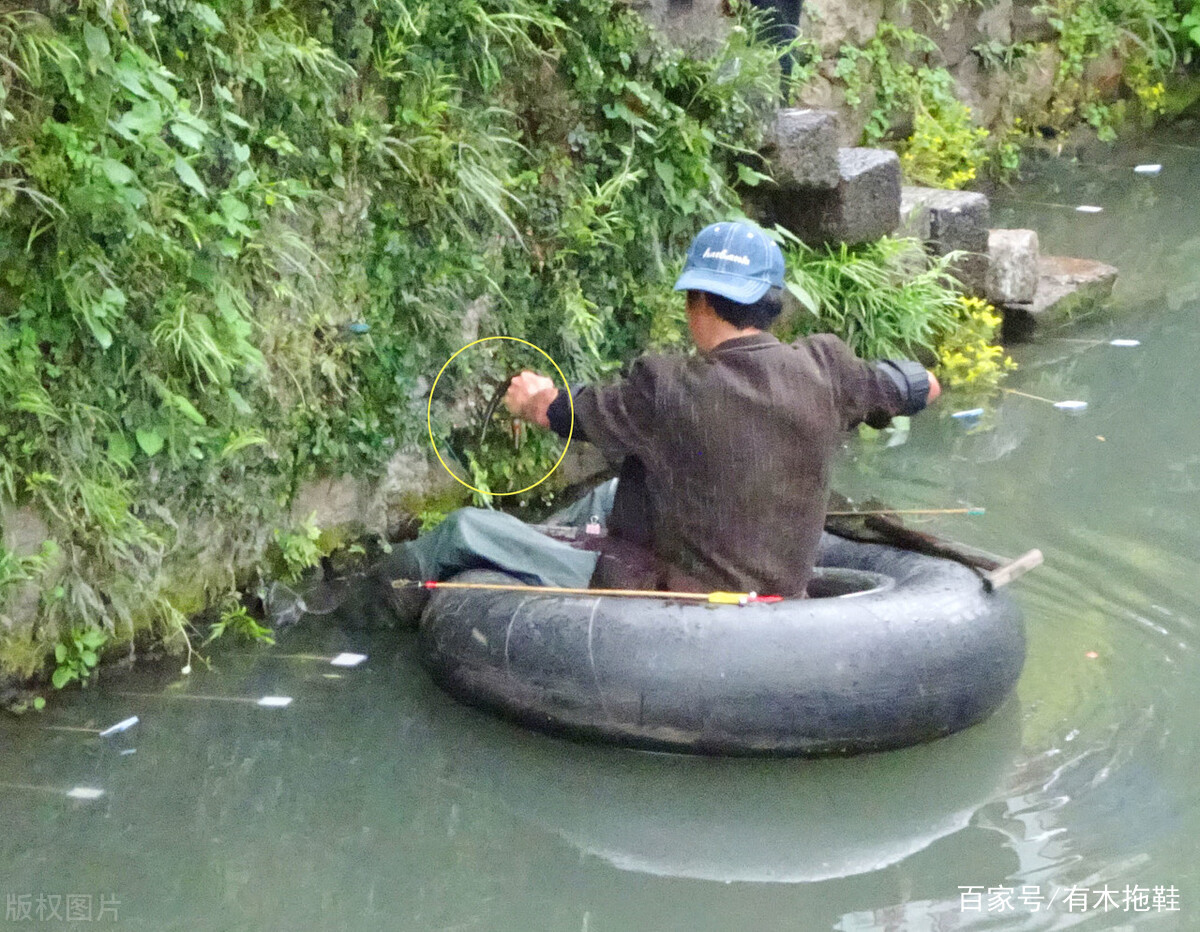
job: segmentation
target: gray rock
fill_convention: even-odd
[[[811,245],[835,242],[858,243],[871,241],[891,233],[899,226],[901,174],[898,157],[892,151],[864,148],[843,148],[838,151],[839,181],[834,190],[811,189],[774,192],[769,202],[759,204],[766,223],[778,223]]]
[[[885,15],[883,0],[860,0],[851,4],[843,0],[805,0],[801,19],[801,34],[814,39],[825,57],[832,58],[845,43],[861,47],[875,37],[880,23]]]
[[[779,188],[789,190],[804,188],[835,189],[840,179],[838,152],[838,116],[833,110],[822,110],[789,108],[778,111],[770,137],[761,153],[772,162],[772,173]]]
[[[1010,23],[1010,42],[1015,43],[1025,43],[1036,44],[1056,41],[1059,32],[1050,24],[1044,5],[1038,0],[1017,0],[1013,4]]]
[[[366,524],[365,504],[368,492],[365,483],[350,474],[341,476],[309,480],[298,489],[291,506],[290,517],[294,524],[302,524],[311,517],[317,527],[353,526]]]
[[[39,552],[45,542],[53,536],[50,528],[34,508],[27,506],[16,507],[0,503],[0,543],[18,557],[27,557]],[[37,611],[40,585],[34,582],[18,584],[8,596],[6,603],[0,606],[0,631],[13,629],[15,625],[29,621]],[[47,579],[55,579],[66,561],[62,552],[48,567]]]
[[[1025,303],[1008,303],[1000,306],[1004,316],[1003,337],[1005,341],[1023,341],[1031,339],[1039,329],[1064,323],[1092,312],[1110,297],[1118,273],[1117,269],[1104,263],[1092,260],[1050,256],[1042,256],[1039,261],[1039,278],[1036,295],[1033,301]]]
[[[494,307],[494,299],[489,295],[482,295],[471,302],[463,309],[462,338],[464,346],[479,339],[481,325],[490,315]]]
[[[990,218],[989,200],[981,193],[905,186],[902,193],[901,211],[903,232],[923,240],[934,255],[943,256],[953,251],[968,253],[955,263],[952,270],[967,292],[974,295],[984,295],[988,266],[988,238]]]
[[[989,41],[1005,46],[1011,45],[1013,40],[1012,29],[1014,10],[1013,0],[1000,0],[982,11],[978,16],[976,23],[976,29]]]
[[[607,473],[611,467],[597,447],[589,442],[573,440],[555,475],[558,485],[563,486],[576,485],[595,480]]]
[[[994,304],[1015,303],[1028,303],[1034,300],[1038,288],[1040,251],[1037,231],[1022,229],[998,229],[990,231],[988,241],[989,266],[986,281],[986,298]]]
[[[630,0],[630,7],[640,14],[672,43],[705,51],[711,51],[725,38],[735,21],[729,14],[725,0]]]

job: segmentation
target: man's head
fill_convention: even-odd
[[[689,291],[689,309],[702,300],[720,318],[740,329],[752,327],[764,330],[780,312],[785,266],[781,249],[759,227],[746,222],[724,222],[709,225],[697,235],[690,246],[683,271],[675,285],[675,290]]]

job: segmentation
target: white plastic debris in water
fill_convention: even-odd
[[[106,793],[103,789],[79,786],[67,791],[66,796],[69,798],[83,800],[93,800],[101,798]]]
[[[293,697],[283,696],[264,696],[256,702],[258,706],[272,708],[283,708],[288,706],[293,702]]]
[[[963,420],[973,420],[983,416],[984,410],[982,407],[975,408],[957,411],[951,414],[952,418]]]
[[[363,654],[347,652],[341,652],[330,661],[331,665],[339,667],[354,667],[362,663],[367,659],[367,655]]]
[[[1055,408],[1071,413],[1079,413],[1083,411],[1088,407],[1087,402],[1076,400],[1066,400],[1053,403]]]
[[[125,731],[137,724],[139,720],[138,716],[134,715],[119,722],[99,732],[99,737],[105,737]]]
[[[1141,164],[1134,167],[1134,172],[1141,175],[1158,175],[1162,170],[1163,166],[1160,164]]]
[[[1141,346],[1140,341],[1135,339],[1114,339],[1109,341],[1109,346],[1127,348]]]
[[[1103,207],[1092,205],[1080,205],[1075,208],[1077,212],[1093,214],[1097,214],[1103,211]]]

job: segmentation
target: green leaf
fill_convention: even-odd
[[[112,346],[113,338],[111,331],[96,319],[90,315],[85,315],[85,322],[95,338],[102,348],[106,350]]]
[[[109,124],[118,134],[131,141],[136,141],[139,136],[155,135],[162,130],[164,121],[161,107],[155,100],[147,100],[135,104],[117,120]]]
[[[161,73],[151,70],[146,73],[147,79],[157,92],[168,101],[173,102],[177,99],[177,93],[169,79],[175,77],[170,72],[163,69]]]
[[[84,665],[89,668],[95,667],[98,662],[98,657],[97,653],[91,650],[85,650],[81,652],[81,659]]]
[[[162,450],[164,443],[164,439],[157,431],[150,429],[139,429],[134,433],[139,446],[146,455],[152,457]]]
[[[123,55],[114,72],[115,77],[119,84],[135,96],[144,99],[150,99],[150,94],[141,81],[144,72],[133,63],[128,55]]]
[[[111,47],[105,32],[89,23],[85,22],[83,27],[84,41],[89,53],[89,67],[95,74],[95,65],[109,59],[111,55]]]
[[[80,636],[80,640],[82,644],[89,648],[94,649],[98,648],[108,641],[108,635],[105,631],[98,629],[89,629]]]
[[[59,666],[54,672],[52,676],[52,684],[57,689],[63,688],[76,677],[76,673],[69,668]]]
[[[176,121],[171,124],[171,132],[183,143],[193,149],[198,150],[202,148],[204,141],[204,135],[192,126],[190,126],[180,121]]]
[[[250,209],[244,202],[230,195],[227,194],[222,196],[219,203],[222,211],[227,217],[233,220],[242,221],[249,219],[250,215]]]
[[[123,163],[111,158],[102,158],[98,163],[101,171],[108,180],[115,186],[123,186],[132,183],[136,178],[136,174]]]
[[[178,394],[173,394],[170,399],[173,405],[190,420],[199,426],[204,426],[208,423],[203,416],[186,397]]]
[[[251,432],[252,433],[236,433],[232,435],[221,450],[220,457],[225,458],[240,450],[250,446],[263,445],[267,443],[266,438],[259,434]]]
[[[132,462],[133,450],[125,435],[119,432],[113,432],[108,435],[107,444],[107,451],[110,460],[119,465],[127,465]]]
[[[745,164],[739,163],[737,169],[738,181],[747,186],[753,187],[765,182],[770,182],[772,179],[767,175],[751,168]]]
[[[819,316],[819,304],[815,298],[805,289],[798,283],[792,280],[787,280],[786,285],[788,290],[800,303],[805,309],[815,316]]]
[[[216,34],[225,33],[225,28],[224,23],[213,9],[204,3],[192,3],[189,8],[191,13],[207,27],[212,32]]]
[[[33,708],[38,711],[40,711],[44,709],[46,705],[46,701],[44,697],[40,696],[36,696],[33,700]]]
[[[177,175],[184,184],[191,188],[202,197],[207,198],[208,194],[206,187],[192,167],[181,156],[177,156],[174,165],[174,170]]]
[[[67,654],[67,649],[65,645],[60,643],[55,646],[55,658],[57,663],[61,664],[66,660]]]
[[[243,415],[248,416],[253,414],[254,410],[241,394],[236,390],[232,388],[227,388],[226,394],[236,411]]]
[[[656,173],[664,184],[669,188],[674,188],[676,177],[675,167],[669,162],[661,160],[655,160],[654,166]]]

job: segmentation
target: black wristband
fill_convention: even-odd
[[[577,419],[572,434],[572,418],[571,403],[566,389],[560,389],[556,397],[547,408],[547,418],[551,429],[560,436],[565,438],[569,435],[575,440],[586,441],[587,439]],[[578,390],[578,386],[572,393],[572,397]]]
[[[930,390],[929,374],[923,365],[911,360],[898,360],[886,359],[876,363],[877,368],[891,379],[900,391],[903,407],[899,414],[906,416],[914,414],[924,409],[927,403]]]

